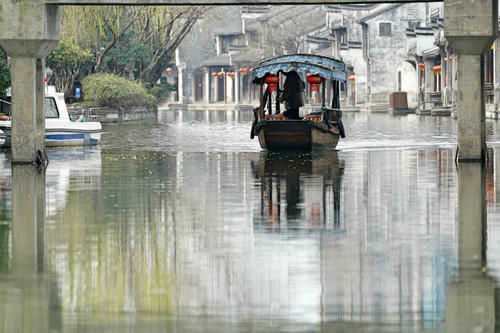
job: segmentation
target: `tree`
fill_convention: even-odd
[[[65,7],[62,33],[71,38],[83,47],[91,48],[96,58],[94,71],[103,71],[108,70],[115,73],[148,82],[156,82],[174,55],[174,51],[196,22],[209,8],[205,6],[149,6],[145,7],[129,6],[95,6],[75,7]]]
[[[83,72],[90,69],[93,63],[93,57],[90,51],[81,48],[68,38],[65,38],[60,40],[56,46],[47,57],[47,66],[53,70],[52,75],[55,79],[56,91],[63,91],[66,96],[71,94],[71,89],[76,78]]]
[[[10,87],[11,81],[10,75],[10,71],[7,64],[6,57],[5,53],[0,48],[0,98],[2,99],[6,97],[6,90]]]

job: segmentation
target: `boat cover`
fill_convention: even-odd
[[[301,73],[309,73],[312,75],[318,75],[327,80],[346,81],[346,75],[344,71],[330,68],[326,66],[305,61],[304,62],[294,61],[288,61],[286,62],[281,62],[266,64],[257,67],[252,70],[252,79],[254,83],[259,83],[264,79],[266,75],[277,75],[279,71],[286,73],[293,71]]]
[[[331,58],[323,56],[310,54],[295,54],[291,55],[285,55],[261,61],[258,66],[261,66],[271,64],[287,62],[306,62],[324,66],[329,68],[334,69],[345,72],[346,70],[346,65],[341,61]]]

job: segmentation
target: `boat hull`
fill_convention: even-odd
[[[54,127],[46,123],[45,136],[45,143],[46,147],[76,146],[95,145],[99,143],[102,131],[101,128],[101,124],[96,122],[80,123],[76,123],[66,124],[65,128],[57,125]],[[10,121],[0,121],[0,128],[5,134],[4,142],[2,145],[3,148],[7,148],[11,147],[11,126]]]
[[[309,150],[317,148],[322,148],[335,149],[339,139],[339,131],[335,124],[330,129],[325,125],[316,123],[310,120],[261,120],[256,127],[256,131],[261,147],[268,150]]]

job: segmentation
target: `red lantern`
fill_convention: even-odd
[[[166,67],[166,71],[169,76],[173,71],[172,68],[168,67],[167,69]]]
[[[355,81],[355,77],[356,76],[352,75],[348,77],[349,80],[353,82]]]
[[[222,71],[218,73],[219,78],[222,78],[224,75],[224,71],[223,73]]]
[[[446,61],[447,63],[448,59],[446,57],[443,59],[445,63]]]
[[[311,75],[307,77],[307,80],[310,85],[310,91],[313,92],[319,92],[319,84],[323,83],[322,82],[322,78],[320,76],[316,75]]]
[[[247,68],[241,68],[239,69],[240,73],[248,73],[249,69]]]
[[[434,72],[441,72],[441,65],[435,65],[437,66],[433,66],[432,69]]]
[[[316,75],[309,75],[307,79],[308,83],[313,84],[321,84],[322,82],[322,78],[320,76]]]
[[[218,73],[216,72],[214,72],[210,75],[213,77],[217,77],[218,75]]]
[[[275,75],[269,75],[265,77],[264,81],[267,85],[268,83],[268,88],[269,92],[273,92],[277,91],[277,85],[279,82],[279,76]]]

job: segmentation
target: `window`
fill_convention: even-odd
[[[45,98],[45,118],[59,118],[59,114],[57,108],[54,98]]]
[[[408,27],[412,29],[417,28],[415,27],[420,27],[420,21],[409,21],[408,23]]]
[[[348,42],[347,40],[348,38],[347,33],[347,29],[345,28],[341,28],[343,29],[338,29],[336,30],[336,34],[337,40],[339,44],[343,44]]]
[[[389,22],[383,22],[379,23],[379,36],[391,36],[391,23]]]

